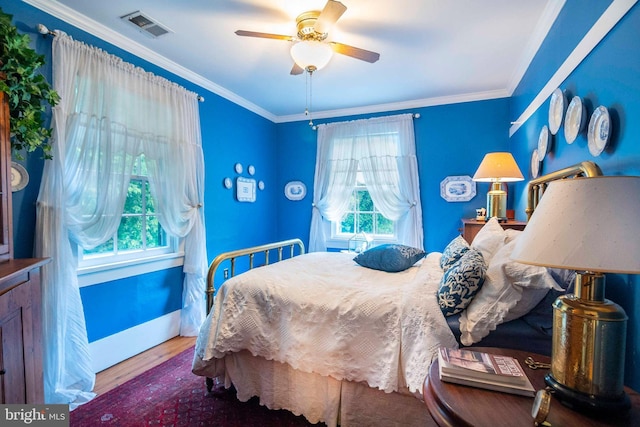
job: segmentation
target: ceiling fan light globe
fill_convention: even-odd
[[[318,70],[326,66],[332,57],[333,51],[329,45],[325,43],[313,40],[305,40],[294,44],[291,48],[290,53],[296,64],[305,70],[310,67],[314,67]]]

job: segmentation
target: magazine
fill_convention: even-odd
[[[460,349],[440,348],[438,354],[439,374],[442,381],[467,385],[528,396],[535,396],[535,390],[529,380],[517,359],[507,356],[496,355],[482,352]]]

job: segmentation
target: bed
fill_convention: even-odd
[[[459,236],[453,239],[442,252],[420,254],[418,250],[400,245],[382,245],[358,255],[336,252],[304,253],[304,245],[297,239],[229,252],[215,258],[209,270],[207,293],[208,315],[197,338],[192,372],[207,378],[207,387],[234,387],[241,402],[258,395],[261,404],[273,409],[286,409],[314,423],[322,422],[329,426],[391,426],[434,425],[421,397],[422,384],[439,346],[454,347],[471,345],[508,347],[545,354],[551,353],[551,302],[560,294],[570,290],[572,273],[515,263],[508,257],[519,232],[505,229],[494,219],[486,223],[470,245]],[[599,168],[591,162],[584,162],[529,182],[528,212],[533,210],[549,181],[576,176],[601,175]],[[214,282],[219,268],[230,270],[230,276],[216,292]],[[245,259],[242,274],[234,275],[240,259]]]

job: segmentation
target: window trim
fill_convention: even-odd
[[[77,268],[78,286],[81,287],[88,286],[126,278],[185,265],[184,264],[184,239],[172,238],[178,241],[174,252],[134,259],[122,260],[90,266],[85,266]],[[78,248],[76,244],[75,250],[77,255]]]

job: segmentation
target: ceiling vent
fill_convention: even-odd
[[[158,23],[158,22],[139,11],[137,11],[123,16],[120,18],[128,22],[140,31],[145,34],[149,35],[150,37],[157,38],[166,34],[172,31]]]

